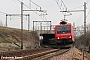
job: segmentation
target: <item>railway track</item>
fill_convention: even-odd
[[[63,50],[58,50],[54,52],[50,53],[44,55],[33,59],[34,60],[48,60],[48,59],[53,57],[54,56],[60,55],[70,50],[68,49],[61,49]]]
[[[54,56],[60,55],[70,50],[68,49],[60,49],[62,50],[58,49],[44,48],[42,48],[40,49],[25,50],[15,51],[4,52],[0,52],[0,56],[1,58],[0,59],[4,59],[2,60],[7,59],[20,60],[45,60],[50,58]]]
[[[26,56],[35,54],[46,51],[51,50],[53,49],[49,48],[38,48],[40,49],[36,49],[26,50],[22,50],[14,51],[10,51],[0,52],[0,59],[4,59],[2,60],[7,59],[21,59],[25,57]]]
[[[69,50],[69,49],[64,50],[66,49],[59,50],[61,49],[57,49],[45,48],[40,48],[42,49],[38,49],[26,50],[14,51],[4,52],[0,52],[0,59],[3,60],[12,60],[10,59],[17,60],[45,60],[54,56],[62,54]]]
[[[78,59],[82,59],[82,51],[77,49],[78,48],[73,48],[75,47],[68,49],[55,49],[47,48],[43,48],[28,50],[24,50],[14,51],[0,52],[0,60],[60,60],[58,59],[62,60],[66,60],[64,59],[69,60]],[[84,59],[86,60],[90,60],[90,58],[88,54],[84,53]]]
[[[39,54],[35,54],[23,57],[21,60],[23,59],[26,60],[30,59],[31,60],[40,60],[41,58],[40,57],[44,58],[42,56],[55,52],[60,50],[58,49],[53,49],[51,50],[50,50],[38,53]]]

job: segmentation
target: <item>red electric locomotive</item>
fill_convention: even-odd
[[[43,36],[43,40],[41,41],[41,45],[46,46],[44,45],[50,46],[48,45],[52,46],[50,45],[57,46],[62,46],[63,44],[63,46],[71,44],[74,42],[74,33],[72,24],[68,24],[67,22],[63,21],[62,22],[61,21],[59,25],[55,25],[54,32],[54,34],[41,34],[39,35]]]
[[[64,21],[63,20],[60,24],[55,26],[55,40],[56,44],[60,45],[65,44],[70,44],[74,42],[74,33],[72,24],[68,24]]]

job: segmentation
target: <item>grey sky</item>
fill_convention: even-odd
[[[56,0],[31,0],[37,4],[42,7],[42,10],[47,10],[47,14],[49,15],[46,16],[47,20],[51,20],[52,22],[52,24],[58,24],[60,20],[62,20],[64,18],[62,13],[61,13],[59,8],[55,1]],[[18,0],[0,0],[0,12],[3,12],[9,14],[20,14],[20,13],[21,9],[20,11],[21,6],[20,8],[20,2],[18,2]],[[90,10],[90,1],[88,0],[63,0],[64,3],[68,9],[69,10],[83,10],[83,8],[84,2],[88,1],[87,8],[87,15]],[[67,16],[66,18],[68,21],[69,22],[73,24],[74,21],[76,24],[76,26],[81,25],[83,25],[83,20],[84,22],[83,16],[83,12],[72,12],[72,15],[71,16]],[[9,27],[13,27],[20,28],[20,17],[11,17],[11,21],[9,17],[8,16],[8,25]],[[38,16],[37,14],[33,12],[25,12],[23,13],[27,13],[31,15],[30,19],[31,19],[30,23],[32,27],[32,21],[38,20],[38,21],[43,19],[39,17],[41,16]],[[0,13],[0,21],[2,21],[5,26],[5,16],[6,18],[5,14]],[[21,0],[19,1],[23,1],[27,6],[30,6],[30,4],[29,0]],[[24,19],[24,29],[27,29],[27,21],[25,16]],[[31,9],[37,9],[35,8],[39,9],[39,7],[35,6],[32,2],[31,4]],[[90,18],[89,15],[90,17],[90,13],[87,18],[87,24],[90,23]],[[28,8],[24,6],[24,9],[28,9]],[[42,13],[38,12],[36,13],[40,14]],[[80,8],[75,8],[78,7],[81,6]],[[61,2],[58,3],[61,5]],[[63,6],[62,8],[64,8]],[[73,9],[74,8],[76,9]]]

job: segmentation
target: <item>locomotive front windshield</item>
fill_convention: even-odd
[[[57,29],[57,34],[65,33],[69,33],[70,31],[70,26],[58,26]]]

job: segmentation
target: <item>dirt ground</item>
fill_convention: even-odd
[[[83,60],[82,51],[76,48],[73,48],[71,49],[67,52],[61,55],[55,56],[54,57],[49,59],[50,60]],[[86,52],[84,52],[84,60],[90,60],[90,54],[89,54]]]

